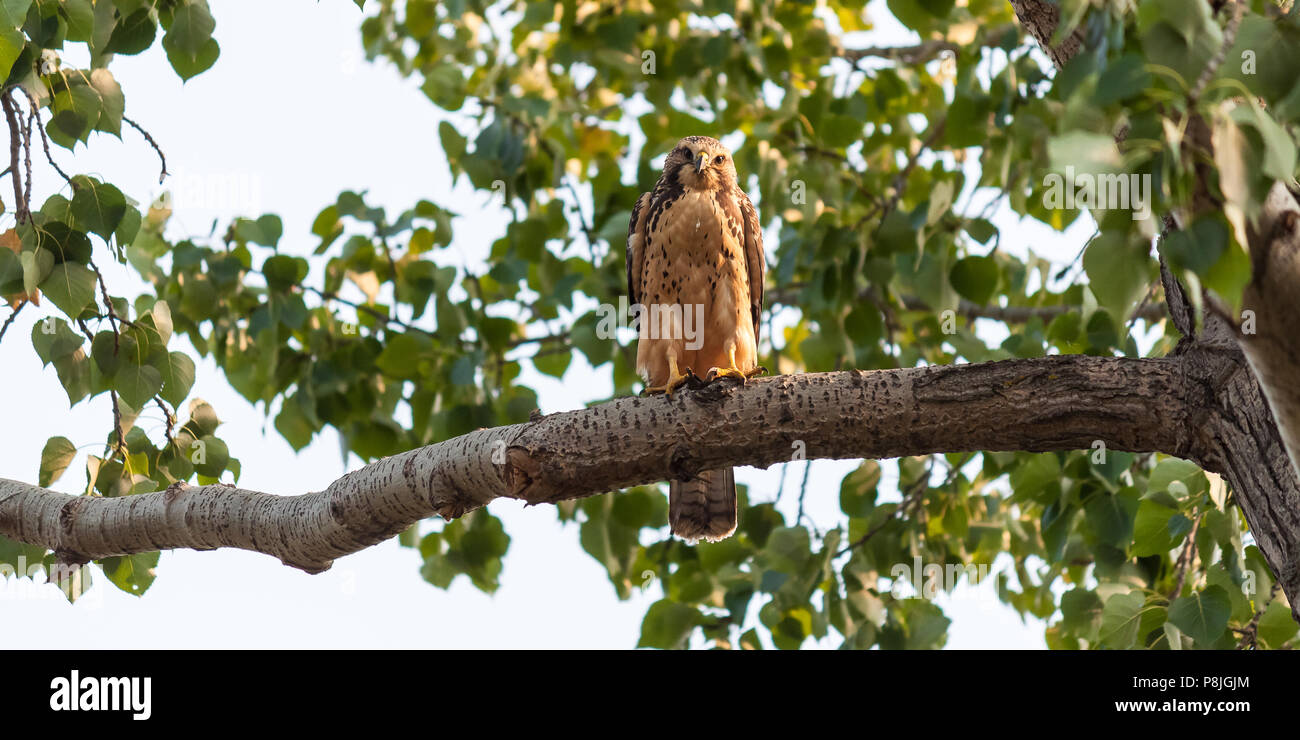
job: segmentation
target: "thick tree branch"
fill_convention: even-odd
[[[1023,27],[1030,32],[1058,69],[1063,67],[1084,45],[1083,36],[1079,29],[1075,29],[1056,43],[1052,43],[1059,22],[1060,12],[1058,5],[1044,0],[1010,0],[1018,19]]]
[[[1295,299],[1300,287],[1300,205],[1281,182],[1274,185],[1265,203],[1258,225],[1248,230],[1253,267],[1251,280],[1243,294],[1243,308],[1249,312],[1238,335],[1241,346],[1267,398],[1287,452],[1300,474],[1300,332],[1300,306]]]
[[[276,496],[223,485],[173,487],[164,492],[116,498],[70,496],[14,481],[0,480],[0,535],[55,551],[67,563],[162,549],[235,547],[269,554],[310,573],[328,569],[335,558],[386,540],[432,514],[455,518],[502,496],[537,504],[577,498],[731,465],[767,466],[788,461],[793,440],[804,440],[809,458],[879,458],[958,451],[1088,449],[1099,439],[1110,449],[1194,456],[1198,445],[1192,402],[1205,400],[1205,391],[1188,385],[1182,361],[1059,356],[968,365],[794,375],[753,380],[741,388],[727,381],[672,396],[622,398],[585,409],[549,415],[529,423],[484,430],[377,461],[338,480],[324,491],[295,496]]]

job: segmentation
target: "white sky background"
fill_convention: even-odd
[[[149,130],[163,148],[173,177],[159,187],[156,158],[141,137],[124,125],[122,142],[101,133],[74,156],[55,146],[53,156],[67,172],[101,175],[144,205],[165,188],[190,188],[196,177],[247,184],[224,201],[177,209],[169,236],[206,235],[213,220],[275,212],[284,222],[281,252],[307,256],[316,245],[310,221],[343,190],[369,191],[367,201],[395,214],[427,197],[458,211],[455,245],[437,259],[478,264],[507,221],[499,203],[465,185],[453,189],[437,138],[439,112],[418,89],[418,80],[403,80],[391,67],[366,64],[360,51],[360,12],[350,0],[213,3],[222,54],[215,66],[182,86],[157,45],[139,57],[118,57],[111,66],[127,97],[127,114]],[[103,578],[71,607],[55,588],[12,579],[0,586],[0,648],[37,647],[92,648],[494,648],[628,648],[635,645],[644,610],[662,594],[656,585],[620,603],[601,566],[578,546],[577,525],[561,526],[551,509],[500,499],[489,506],[513,537],[498,592],[489,597],[461,577],[445,592],[420,579],[418,554],[391,541],[339,560],[328,573],[311,577],[264,555],[235,550],[163,552],[156,582],[141,599],[124,594]],[[52,308],[26,308],[0,349],[7,392],[0,396],[0,476],[35,483],[42,446],[49,436],[65,435],[83,450],[54,488],[71,493],[85,490],[84,452],[99,452],[111,423],[106,395],[70,410],[52,367],[44,371],[28,339],[34,323]],[[200,361],[193,395],[211,402],[224,422],[219,433],[243,465],[240,487],[286,495],[321,489],[361,461],[340,459],[337,435],[328,429],[298,456],[276,433],[267,416],[233,391],[210,360]],[[962,589],[939,601],[952,621],[948,645],[957,648],[1044,648],[1041,622],[1023,623],[1013,611],[998,604],[990,586]],[[1060,266],[1072,260],[1092,230],[1086,217],[1063,235],[1000,208],[993,220],[1002,230],[1001,248],[1023,256],[1027,245]],[[526,370],[521,380],[537,389],[544,413],[572,409],[613,392],[608,373],[595,371],[577,354],[563,382]],[[824,528],[838,519],[838,482],[858,461],[817,461],[809,478],[806,509]],[[744,467],[736,474],[755,500],[773,500],[782,474],[780,466],[764,471]],[[916,41],[875,0],[871,17],[890,21],[865,37],[864,44],[897,45]],[[128,267],[99,259],[113,293],[134,298],[145,286]],[[36,207],[62,183],[37,153],[33,200]],[[782,508],[792,522],[803,464],[790,465]],[[156,409],[137,423],[156,437],[163,421]],[[882,490],[895,500],[896,467],[887,462]],[[83,64],[84,45],[76,44],[65,56],[65,64]],[[981,209],[988,196],[980,195],[969,208]]]

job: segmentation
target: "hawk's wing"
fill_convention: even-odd
[[[743,251],[746,263],[749,292],[751,299],[751,309],[754,331],[754,338],[756,348],[760,334],[760,321],[762,310],[765,268],[765,255],[762,242],[763,235],[756,210],[745,193],[740,190],[740,202],[743,224]]]
[[[639,290],[643,268],[645,237],[645,221],[651,194],[643,192],[635,203],[630,220],[626,249],[626,265],[629,302],[634,305],[641,303]]]

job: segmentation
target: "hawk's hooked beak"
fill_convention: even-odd
[[[705,167],[708,161],[708,155],[704,152],[700,152],[697,157],[695,164],[695,167],[697,174],[701,173]]]

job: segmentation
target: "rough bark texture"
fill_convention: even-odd
[[[729,380],[672,396],[623,398],[585,409],[549,415],[534,422],[479,431],[372,463],[341,478],[324,491],[280,497],[225,485],[173,487],[164,492],[116,498],[72,496],[0,478],[0,535],[53,549],[67,563],[162,549],[234,547],[273,555],[289,565],[314,573],[329,568],[333,559],[383,541],[429,515],[455,518],[500,496],[535,504],[557,502],[733,465],[766,466],[791,459],[793,441],[803,440],[808,458],[884,458],[937,452],[1088,449],[1098,439],[1114,450],[1157,451],[1199,459],[1204,438],[1196,436],[1196,419],[1211,415],[1212,388],[1196,385],[1184,358],[1141,360],[1076,355],[969,365],[795,375],[753,380],[742,387]]]
[[[1300,301],[1295,300],[1300,290],[1300,205],[1280,181],[1272,188],[1257,227],[1250,229],[1249,237],[1252,260],[1252,280],[1243,293],[1243,308],[1253,313],[1254,331],[1244,320],[1241,344],[1272,408],[1283,441],[1292,461],[1300,466]]]
[[[1013,8],[1022,26],[1031,33],[1058,69],[1064,66],[1083,46],[1083,36],[1079,29],[1075,29],[1056,43],[1052,41],[1059,22],[1060,10],[1057,5],[1043,0],[1010,0]]]

